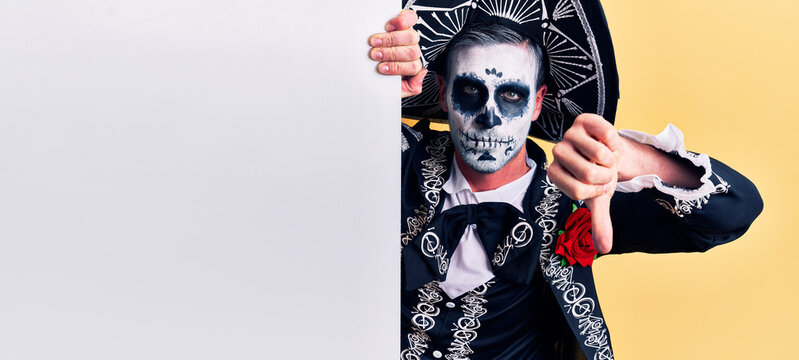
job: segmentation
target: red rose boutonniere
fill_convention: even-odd
[[[575,206],[572,214],[567,218],[564,230],[560,231],[555,250],[555,253],[562,256],[561,264],[564,266],[567,261],[570,266],[578,263],[582,266],[591,266],[594,259],[596,258],[597,252],[594,246],[591,231],[591,216],[590,211],[586,208],[577,208]]]

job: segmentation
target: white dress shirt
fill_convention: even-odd
[[[458,245],[452,255],[447,273],[446,281],[440,283],[441,289],[451,298],[457,297],[493,278],[493,274],[489,259],[478,235],[475,224],[469,224],[466,229]],[[510,204],[522,211],[522,202],[535,173],[536,165],[532,159],[526,157],[527,164],[530,168],[523,176],[494,190],[478,192],[472,192],[470,186],[460,170],[453,156],[452,165],[449,178],[442,188],[445,194],[442,212],[459,205],[476,204],[484,202],[502,202]]]

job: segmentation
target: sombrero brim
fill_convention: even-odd
[[[534,40],[541,44],[549,62],[549,71],[545,80],[548,90],[543,102],[542,113],[531,127],[530,136],[553,142],[558,142],[580,113],[596,113],[613,124],[619,95],[618,76],[610,34],[600,2],[595,0],[403,0],[403,7],[414,10],[420,18],[414,29],[419,31],[423,65],[428,66],[436,63],[445,52],[447,45],[452,37],[470,24],[494,18],[506,25],[510,23],[521,34],[539,34],[539,38]],[[404,99],[402,103],[402,117],[446,121],[448,115],[440,109],[438,101],[439,88],[434,71],[430,71],[424,80],[422,94]]]

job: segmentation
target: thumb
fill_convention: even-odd
[[[611,194],[604,194],[584,201],[591,212],[592,230],[591,232],[595,248],[599,254],[605,254],[611,251],[613,243],[613,231],[611,219],[609,211]]]
[[[423,82],[424,78],[428,71],[426,68],[422,68],[422,69],[417,75],[407,77],[403,77],[402,82],[402,98],[420,94],[423,88]]]

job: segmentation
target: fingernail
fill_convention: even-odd
[[[390,32],[395,30],[397,28],[394,25],[390,24],[389,23],[386,27],[386,30]]]
[[[610,184],[605,184],[603,188],[604,193],[610,193],[611,189],[611,188]]]
[[[373,54],[374,58],[377,60],[381,60],[383,57],[383,53],[380,51],[375,51]]]
[[[372,46],[379,47],[377,46],[382,46],[383,42],[383,40],[379,38],[375,38],[373,39],[372,40]]]
[[[389,72],[389,66],[387,65],[381,65],[379,68],[380,72],[385,74]]]

